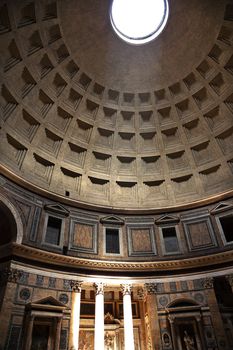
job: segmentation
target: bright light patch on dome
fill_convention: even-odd
[[[124,40],[129,43],[138,45],[146,43],[156,38],[163,30],[167,22],[169,9],[168,8],[168,0],[113,0],[112,4],[110,17],[112,25],[116,33]]]

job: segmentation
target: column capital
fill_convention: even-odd
[[[0,284],[7,284],[5,283],[10,282],[17,283],[18,282],[23,273],[23,271],[10,267],[8,267],[1,271],[0,276]]]
[[[131,295],[132,287],[132,285],[127,283],[125,284],[121,284],[120,287],[121,285],[121,290],[123,294],[123,296],[126,295]]]
[[[175,320],[175,317],[171,315],[169,315],[168,318],[170,323],[173,324]]]
[[[196,321],[199,323],[201,320],[201,315],[196,315],[198,316],[195,316]]]
[[[209,289],[213,288],[213,282],[214,282],[212,277],[208,277],[204,279],[203,282],[203,288],[205,289]]]
[[[226,275],[226,278],[232,288],[233,286],[233,274],[229,274],[231,275]]]
[[[145,296],[145,289],[141,287],[137,289],[137,295],[139,299],[140,300],[144,300]]]
[[[70,286],[72,290],[73,291],[77,293],[81,293],[81,286],[83,282],[84,281],[77,281],[71,280],[70,282]]]
[[[156,294],[158,290],[157,283],[145,283],[145,288],[147,292],[147,294]]]
[[[102,282],[95,282],[93,285],[95,289],[96,293],[96,295],[104,294],[104,288],[105,284]]]

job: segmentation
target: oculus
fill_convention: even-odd
[[[110,11],[110,17],[111,23],[115,31],[120,38],[129,43],[138,45],[147,43],[156,38],[162,32],[166,25],[169,13],[168,0],[113,0]]]

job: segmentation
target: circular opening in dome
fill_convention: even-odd
[[[129,43],[137,45],[147,43],[156,38],[163,30],[167,22],[169,10],[168,7],[168,0],[113,0],[112,3],[110,17],[113,28],[120,38]]]

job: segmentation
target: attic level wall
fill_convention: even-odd
[[[23,228],[23,244],[64,255],[86,258],[103,259],[112,259],[122,261],[148,261],[176,259],[192,257],[215,253],[232,249],[233,245],[233,235],[227,227],[231,226],[233,211],[233,200],[230,199],[203,207],[179,212],[150,215],[118,215],[81,209],[49,200],[23,189],[2,177],[1,194],[6,206],[7,201],[11,204]],[[116,244],[118,244],[118,253],[109,253],[106,244],[106,230],[116,229]],[[18,242],[16,237],[11,239]],[[7,216],[4,220],[10,220]]]

